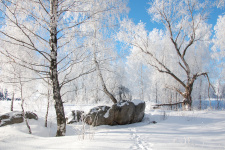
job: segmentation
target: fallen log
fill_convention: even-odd
[[[153,106],[153,109],[156,109],[160,107],[161,106],[171,106],[180,104],[184,103],[184,101],[182,102],[173,103],[161,104],[157,104]]]

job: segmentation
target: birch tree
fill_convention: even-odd
[[[84,47],[83,42],[88,33],[86,31],[83,25],[93,23],[95,16],[101,13],[110,12],[113,14],[116,12],[122,13],[126,6],[123,0],[116,0],[112,1],[108,0],[86,0],[82,1],[70,0],[51,0],[47,1],[43,0],[0,0],[0,15],[3,21],[0,25],[0,39],[3,44],[4,45],[0,51],[2,55],[9,58],[19,65],[32,70],[39,74],[35,79],[45,79],[50,78],[53,91],[53,98],[55,103],[55,107],[57,122],[57,131],[56,136],[64,136],[66,132],[66,123],[61,90],[63,86],[80,77],[94,71],[94,69],[92,68],[77,70],[76,76],[71,75],[75,66],[79,64],[89,57],[89,52],[82,48]],[[19,50],[21,53],[20,57],[14,55],[15,50]],[[28,58],[24,58],[22,53],[27,53],[31,56]],[[12,45],[18,48],[16,49],[9,49]]]
[[[86,39],[87,44],[87,48],[92,54],[93,55],[92,60],[96,70],[96,74],[98,77],[100,85],[102,90],[113,103],[117,103],[118,99],[117,101],[115,94],[112,89],[109,88],[113,87],[108,84],[108,86],[106,81],[108,80],[106,75],[106,71],[109,74],[115,74],[115,71],[111,69],[113,65],[113,61],[117,59],[117,55],[115,49],[116,49],[115,45],[114,34],[116,29],[118,29],[118,20],[120,20],[120,16],[118,12],[115,12],[112,16],[112,13],[108,12],[107,12],[103,14],[102,13],[96,14],[94,18],[92,18],[93,22],[92,24],[87,24],[86,29],[87,27],[90,34],[90,37]],[[99,21],[94,21],[97,20]],[[112,80],[111,78],[110,81]]]

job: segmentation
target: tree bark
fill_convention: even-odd
[[[203,109],[202,108],[202,101],[201,90],[200,91],[199,94],[199,110]],[[201,88],[202,90],[202,78],[200,81],[200,90]]]
[[[157,86],[158,86],[156,82],[156,91],[155,90],[156,98],[156,105],[158,102],[158,87]]]
[[[48,88],[47,98],[48,102],[47,100],[47,109],[45,117],[45,127],[47,127],[48,117],[49,108],[50,102],[50,92]]]
[[[15,95],[13,91],[11,102],[11,111],[13,111],[14,105],[14,95]]]
[[[57,13],[58,4],[58,0],[51,0],[50,3],[50,13],[51,17],[50,24],[50,38],[49,42],[51,50],[50,73],[50,77],[52,82],[53,88],[53,98],[55,102],[55,106],[57,122],[57,131],[56,136],[65,136],[66,130],[66,121],[65,117],[63,104],[60,92],[61,89],[59,85],[58,75],[57,64],[57,22],[58,18]]]
[[[183,105],[183,110],[191,110],[192,106],[192,97],[191,95],[192,93],[194,80],[193,83],[186,86],[185,89],[185,93],[183,93],[184,100],[182,101],[184,102]]]
[[[183,110],[191,110],[192,108],[192,99],[191,94],[188,94],[188,96],[184,98],[184,99],[183,103],[184,101],[183,106]]]

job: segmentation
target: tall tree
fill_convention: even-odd
[[[132,53],[142,56],[146,63],[155,68],[158,72],[163,73],[170,77],[170,80],[175,83],[179,83],[179,87],[173,85],[169,88],[173,89],[183,96],[185,105],[190,111],[192,104],[192,93],[194,82],[201,76],[205,76],[208,78],[207,72],[203,71],[201,65],[201,61],[207,50],[208,50],[210,33],[210,26],[205,22],[207,18],[207,3],[196,0],[152,0],[150,3],[150,7],[148,11],[152,18],[152,20],[163,24],[165,28],[165,31],[154,29],[148,34],[144,28],[144,24],[142,23],[135,25],[130,21],[124,21],[122,24],[121,31],[118,35],[120,40],[129,43],[132,48]]]
[[[85,0],[81,1],[73,0],[51,0],[47,1],[43,0],[0,0],[0,15],[3,21],[0,26],[0,39],[3,44],[2,48],[0,51],[2,55],[9,58],[19,65],[31,69],[40,75],[34,78],[47,79],[45,78],[50,78],[53,91],[53,98],[55,102],[55,107],[57,122],[57,131],[56,136],[64,136],[66,132],[66,123],[61,90],[63,86],[83,75],[88,74],[94,70],[90,67],[86,69],[76,70],[76,76],[72,75],[73,69],[87,58],[89,57],[89,52],[84,49],[83,42],[87,33],[84,25],[93,23],[93,21],[99,21],[93,19],[97,14],[110,12],[112,15],[122,13],[126,6],[123,0],[117,0],[113,1],[109,0]],[[20,51],[20,55],[15,57],[14,53],[16,51]],[[27,52],[30,56],[25,58],[22,55]],[[47,66],[44,62],[48,62]],[[9,47],[15,47],[12,49]]]

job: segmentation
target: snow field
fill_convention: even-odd
[[[100,150],[112,149],[125,150],[173,150],[200,150],[205,149],[210,150],[214,149],[215,150],[225,149],[225,142],[224,144],[225,136],[225,111],[213,111],[209,110],[199,111],[174,111],[152,110],[150,108],[150,104],[147,103],[146,114],[142,122],[133,124],[116,126],[103,126],[93,127],[82,123],[78,123],[67,125],[67,132],[65,137],[55,137],[56,127],[56,122],[53,104],[50,108],[48,123],[48,128],[44,128],[44,118],[46,110],[45,104],[35,103],[33,105],[29,104],[25,105],[25,110],[34,111],[39,116],[39,120],[29,120],[29,121],[33,135],[28,134],[28,130],[25,123],[11,125],[9,126],[0,127],[0,150],[12,150],[16,149],[20,150],[41,149],[51,150],[54,149],[69,149],[67,150],[75,149],[80,150],[84,149],[89,150],[89,149]],[[65,104],[65,112],[66,114],[75,109],[87,111],[97,105],[83,105]],[[7,113],[10,109],[10,102],[4,101],[0,101],[0,114]],[[20,102],[15,102],[15,110],[20,110]],[[152,122],[154,121],[158,122],[155,124]]]

